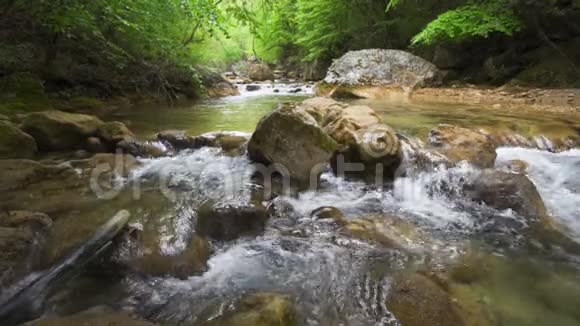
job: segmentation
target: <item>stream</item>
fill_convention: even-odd
[[[133,312],[146,319],[164,324],[203,325],[227,312],[238,298],[248,293],[267,292],[287,294],[294,300],[300,325],[400,325],[385,303],[395,274],[443,270],[459,265],[472,272],[485,271],[468,282],[449,281],[455,301],[478,302],[482,314],[496,325],[580,325],[580,259],[568,252],[535,244],[524,231],[526,222],[511,210],[496,210],[483,204],[467,202],[461,195],[449,196],[449,190],[482,172],[466,163],[450,169],[440,167],[428,172],[409,173],[385,187],[374,187],[355,181],[338,178],[328,172],[323,174],[320,190],[284,194],[273,201],[291,209],[289,213],[269,220],[263,233],[234,240],[212,242],[212,253],[205,273],[187,278],[155,277],[133,273],[112,276],[88,272],[81,275],[49,301],[46,316],[72,314],[95,306],[106,305]],[[60,238],[67,234],[72,218],[76,226],[94,224],[95,216],[127,208],[132,214],[131,223],[156,242],[161,253],[171,255],[183,250],[194,231],[199,207],[209,198],[233,205],[245,205],[254,199],[257,187],[252,178],[255,167],[245,156],[229,156],[217,148],[202,148],[194,151],[184,151],[175,156],[142,160],[143,165],[125,180],[128,189],[115,198],[81,210],[75,217],[66,214],[54,224],[53,237]],[[416,143],[426,140],[428,131],[442,122],[499,133],[516,134],[526,139],[529,146],[504,146],[497,149],[496,167],[516,159],[528,162],[528,177],[536,186],[558,229],[569,238],[580,243],[580,149],[569,149],[558,152],[548,151],[567,137],[579,135],[580,123],[575,116],[546,116],[489,110],[472,106],[393,103],[365,100],[348,100],[353,104],[368,104],[381,115],[386,123]],[[299,101],[313,95],[309,87],[294,95],[274,84],[256,92],[244,92],[238,96],[173,107],[144,106],[117,112],[109,119],[123,121],[140,137],[146,138],[166,129],[182,129],[193,135],[218,130],[252,132],[260,118],[282,102]],[[390,248],[347,237],[335,224],[311,218],[311,211],[323,206],[337,207],[350,220],[363,217],[384,218],[395,216],[421,234],[406,237],[402,248]],[[141,193],[138,199],[128,200],[134,183],[139,183]]]

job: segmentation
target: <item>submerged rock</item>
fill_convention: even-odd
[[[460,326],[465,325],[460,315],[458,314],[457,309],[448,293],[427,277],[417,273],[399,273],[394,276],[386,304],[389,309],[402,324],[406,326],[422,326],[426,325],[437,326],[451,326],[455,325]]]
[[[95,136],[99,127],[103,125],[102,121],[96,117],[82,114],[75,114],[58,111],[44,111],[32,113],[26,116],[22,123],[22,129],[33,137],[36,141],[40,150],[46,151],[57,150],[64,150],[82,148],[85,142],[88,137]]]
[[[46,235],[46,231],[52,226],[52,219],[45,214],[36,212],[20,211],[11,211],[0,213],[0,286],[5,287],[27,275],[31,272],[40,252],[40,248],[39,244]]]
[[[464,187],[465,193],[471,200],[484,203],[489,206],[499,210],[503,210],[510,209],[525,218],[531,221],[542,221],[547,222],[548,218],[548,212],[540,195],[535,186],[528,177],[524,175],[489,169],[483,171],[476,179],[468,183]]]
[[[416,226],[402,219],[392,216],[387,216],[381,215],[381,216],[361,218],[350,220],[346,223],[343,232],[350,236],[357,238],[361,240],[377,244],[389,248],[406,250],[407,251],[414,251],[420,248],[424,243],[428,241],[426,237],[422,234]]]
[[[207,262],[211,253],[211,246],[207,240],[194,234],[187,247],[181,253],[170,255],[160,253],[158,248],[142,248],[142,254],[129,262],[130,267],[138,272],[153,276],[173,276],[182,279],[186,279],[191,276],[198,275],[207,270]]]
[[[0,118],[0,159],[13,158],[33,158],[37,150],[37,144],[33,137],[19,129],[19,128],[7,121],[2,121]]]
[[[282,175],[295,181],[302,187],[310,185],[311,180],[316,181],[337,148],[336,142],[324,132],[313,117],[299,107],[288,105],[282,105],[268,115],[261,119],[248,145],[248,152],[250,159],[271,167],[276,170]]]
[[[83,312],[68,316],[60,317],[52,317],[36,320],[28,323],[25,325],[34,326],[76,326],[80,325],[89,326],[152,326],[157,325],[152,323],[134,318],[129,314],[125,312],[103,311],[100,309],[92,309]]]
[[[435,147],[453,163],[457,163],[461,161],[466,161],[479,167],[485,168],[489,168],[493,167],[497,155],[495,151],[496,147],[491,139],[487,135],[464,128],[452,125],[440,124],[438,127],[430,131],[429,138],[429,143]]]
[[[335,60],[329,69],[324,82],[328,88],[334,88],[332,92],[336,95],[362,97],[373,97],[380,96],[380,89],[410,89],[420,86],[428,86],[438,83],[439,71],[434,65],[421,58],[400,50],[366,49],[367,50],[353,51],[349,52],[340,58]]]
[[[200,207],[196,227],[196,231],[201,235],[209,237],[218,240],[232,240],[245,235],[257,234],[263,230],[268,217],[268,213],[265,207],[257,204],[236,205],[222,204],[216,204],[209,202]]]
[[[216,320],[207,324],[214,326],[220,325],[227,326],[293,326],[298,324],[295,310],[292,301],[290,297],[274,293],[258,293],[243,297],[239,302],[235,310]]]

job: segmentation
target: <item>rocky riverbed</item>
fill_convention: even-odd
[[[7,119],[13,133],[22,134],[22,144],[35,144],[18,156],[0,160],[2,301],[69,255],[121,208],[131,211],[130,226],[98,260],[86,265],[83,272],[49,297],[41,318],[31,324],[91,324],[282,325],[536,325],[541,324],[576,325],[580,319],[574,307],[580,302],[578,259],[580,234],[577,131],[569,115],[533,116],[514,119],[490,115],[486,108],[445,106],[440,107],[355,100],[339,102],[326,98],[304,99],[301,95],[275,93],[275,85],[259,95],[243,89],[241,95],[185,107],[149,110],[148,106],[119,112],[102,118],[60,112],[34,113],[18,121]],[[347,164],[361,164],[363,171],[341,170],[340,158]]]

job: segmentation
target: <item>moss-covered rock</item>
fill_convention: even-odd
[[[548,225],[550,224],[547,210],[543,201],[535,186],[528,177],[522,174],[511,173],[497,170],[487,169],[482,172],[473,182],[470,182],[464,186],[467,197],[475,201],[484,203],[489,206],[499,210],[511,209],[523,217],[533,222],[538,221]]]
[[[117,121],[108,122],[100,126],[97,131],[97,135],[111,150],[114,149],[116,144],[124,140],[130,140],[135,138],[135,136],[124,123]]]
[[[272,71],[268,65],[264,63],[251,63],[248,67],[247,73],[249,78],[254,81],[261,81],[272,80],[274,79],[274,75]]]
[[[427,325],[434,326],[461,326],[466,325],[457,311],[450,296],[440,287],[426,276],[416,273],[400,273],[393,277],[392,285],[386,303],[388,308],[403,325],[408,326],[423,326]]]
[[[208,202],[199,208],[196,230],[201,235],[209,237],[218,240],[232,240],[241,236],[251,234],[255,234],[261,232],[265,225],[268,215],[266,208],[259,204],[233,205],[219,203],[217,204]]]
[[[38,239],[44,236],[46,231],[52,224],[52,220],[46,215],[41,213],[22,211],[0,212],[0,286],[4,287],[20,279],[25,276],[30,272],[35,260],[33,256],[38,255],[40,249],[37,245]]]
[[[0,159],[13,158],[33,158],[37,150],[37,144],[33,137],[21,130],[10,122],[4,121],[0,121]]]
[[[38,144],[40,150],[46,151],[57,150],[65,150],[82,148],[87,138],[96,135],[98,128],[103,125],[102,121],[96,117],[82,114],[75,114],[58,111],[43,111],[27,115],[22,124],[22,129],[26,132],[33,136]]]
[[[413,224],[394,216],[383,215],[379,216],[372,216],[350,220],[346,224],[343,232],[347,235],[372,243],[391,248],[413,251],[418,249],[428,241],[427,237]]]
[[[82,312],[74,315],[61,317],[52,317],[36,320],[27,324],[31,326],[77,326],[81,325],[86,326],[154,326],[155,324],[145,321],[136,319],[124,312],[109,312],[93,311]]]
[[[146,247],[142,249],[143,254],[129,262],[130,266],[135,270],[141,273],[154,276],[173,276],[182,279],[186,279],[191,276],[200,274],[207,269],[207,262],[211,253],[211,247],[208,241],[201,237],[194,235],[190,241],[188,246],[180,253],[173,255],[165,255],[160,252],[158,248],[150,248]]]
[[[447,157],[453,163],[457,163],[461,161],[466,161],[477,166],[485,168],[490,168],[494,166],[495,160],[497,155],[495,151],[496,147],[492,141],[487,135],[464,128],[452,125],[444,124],[440,124],[438,127],[430,131],[429,138],[430,144],[437,148],[437,150]]]
[[[26,112],[51,109],[52,104],[48,96],[46,95],[42,81],[35,75],[28,73],[16,73],[0,78],[0,111],[12,113],[13,112]]]
[[[292,326],[297,325],[297,319],[292,300],[288,296],[272,293],[256,293],[258,294],[249,295],[241,299],[236,310],[223,318],[208,324],[214,326],[220,325],[227,326]]]

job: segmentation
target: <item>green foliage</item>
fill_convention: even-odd
[[[313,61],[319,58],[323,58],[333,53],[337,46],[341,44],[349,35],[349,29],[353,27],[349,25],[349,17],[352,1],[348,0],[319,0],[315,1],[303,0],[298,0],[296,21],[298,26],[298,36],[295,41],[300,46],[307,50],[304,61]]]
[[[14,6],[16,11],[25,13],[54,37],[61,37],[87,39],[99,39],[134,56],[161,57],[182,60],[191,54],[190,46],[225,30],[223,24],[225,19],[220,4],[223,0],[93,0],[89,1],[81,0],[16,0]]]
[[[481,2],[472,2],[456,9],[447,11],[439,16],[435,20],[428,24],[424,30],[412,39],[412,44],[431,44],[443,41],[460,41],[470,37],[486,37],[492,33],[500,33],[511,35],[522,28],[522,23],[516,15],[511,7],[502,0],[489,0]]]

